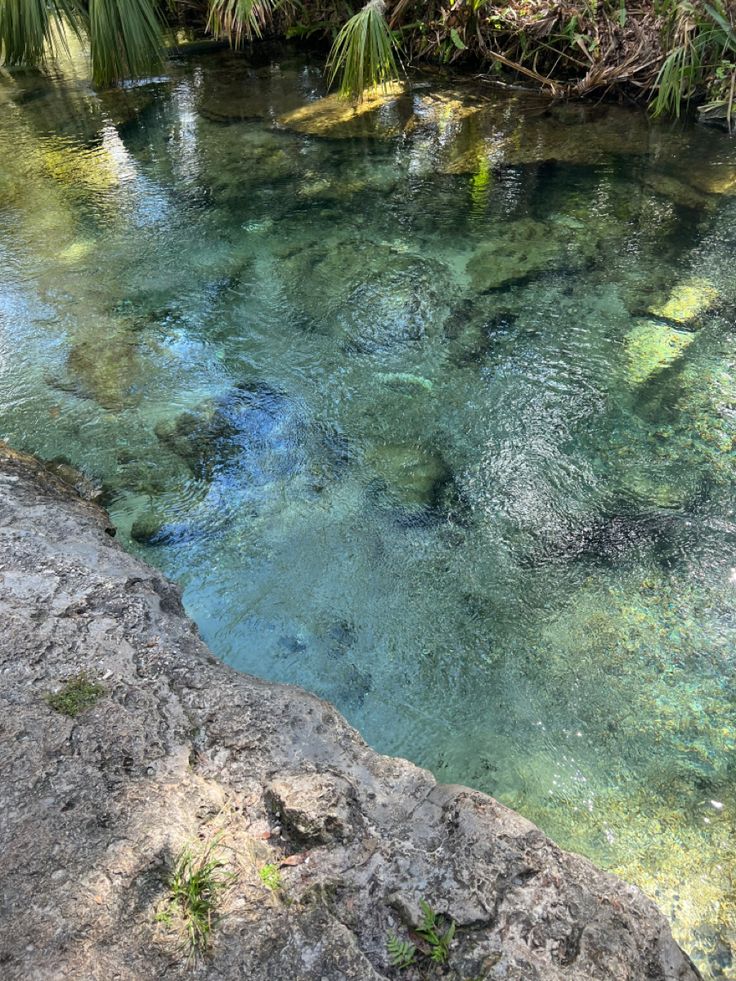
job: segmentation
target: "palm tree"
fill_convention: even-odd
[[[704,92],[711,97],[702,114],[736,116],[736,14],[732,0],[663,0],[656,16],[657,31],[649,33],[649,47],[627,53],[626,45],[602,45],[581,62],[576,32],[569,25],[559,25],[561,5],[552,5],[541,36],[533,6],[514,1],[497,5],[488,0],[453,0],[428,32],[426,19],[434,5],[411,0],[368,0],[357,11],[348,0],[332,7],[355,11],[344,24],[318,19],[316,27],[334,38],[327,64],[329,80],[345,95],[359,100],[366,89],[396,79],[401,67],[399,52],[401,36],[415,53],[453,60],[467,50],[487,61],[494,61],[534,81],[553,94],[580,95],[630,84],[633,62],[641,62],[642,79],[637,83],[658,112],[678,114],[682,103]],[[304,0],[0,0],[0,60],[10,65],[39,66],[58,38],[64,36],[58,25],[88,38],[95,83],[102,85],[153,73],[164,61],[163,32],[167,18],[195,14],[215,37],[226,39],[235,46],[259,36],[272,25],[280,32],[293,25],[310,4]],[[608,0],[603,4],[586,5],[590,31],[602,24],[613,38],[628,24],[625,0]],[[330,5],[315,4],[318,18],[329,17]],[[546,58],[550,74],[539,73]],[[513,15],[504,23],[505,10]]]
[[[7,65],[39,66],[65,35],[60,26],[88,39],[94,80],[98,85],[107,85],[126,78],[143,77],[156,71],[165,60],[163,33],[168,15],[176,15],[185,5],[183,0],[0,0],[0,56]],[[337,83],[343,94],[359,98],[366,88],[393,80],[399,72],[398,44],[396,36],[387,24],[385,0],[370,0],[339,29],[328,60],[330,83]],[[201,0],[202,22],[215,37],[227,39],[235,46],[262,34],[277,15],[285,25],[296,13],[296,7],[288,0]]]

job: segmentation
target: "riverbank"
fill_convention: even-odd
[[[295,687],[265,683],[227,668],[210,654],[182,610],[178,589],[117,545],[107,514],[32,459],[2,448],[0,455],[2,562],[3,765],[0,773],[3,886],[1,959],[5,979],[205,977],[267,979],[375,979],[398,976],[385,949],[390,934],[418,948],[404,978],[631,979],[689,981],[700,976],[674,942],[664,918],[641,892],[600,871],[584,858],[562,852],[532,824],[480,792],[436,784],[431,775],[407,762],[376,755],[329,704]],[[223,882],[208,951],[187,964],[186,911],[172,891],[172,871],[187,846],[195,857],[210,844],[222,863]],[[457,927],[446,964],[428,975],[432,947],[410,932],[421,924],[420,900]]]
[[[91,74],[99,87],[157,75],[190,28],[235,46],[265,37],[300,40],[323,46],[328,83],[358,101],[371,86],[398,81],[408,65],[457,66],[510,81],[529,84],[556,99],[611,98],[650,106],[655,115],[679,116],[686,107],[696,106],[702,120],[732,129],[736,99],[736,25],[734,5],[730,0],[663,0],[659,4],[610,0],[599,3],[548,4],[543,0],[517,0],[501,5],[479,0],[434,0],[428,4],[402,0],[335,3],[331,0],[294,4],[271,0],[171,0],[141,0],[91,24],[86,4],[74,0],[64,7],[65,26],[61,29],[54,5],[37,8],[21,4],[13,17],[0,18],[0,65],[43,68],[50,52],[64,50],[58,35],[65,29],[72,40],[88,38]]]

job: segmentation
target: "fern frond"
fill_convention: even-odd
[[[408,967],[414,962],[416,951],[416,947],[411,943],[407,941],[402,941],[395,933],[389,933],[387,939],[387,951],[392,965],[401,969]]]

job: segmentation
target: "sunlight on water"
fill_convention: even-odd
[[[72,464],[101,484],[121,537],[184,586],[186,606],[215,652],[239,669],[308,687],[331,699],[376,747],[431,767],[440,779],[470,783],[521,810],[561,842],[639,884],[658,900],[679,938],[710,977],[734,977],[734,679],[736,355],[736,143],[704,129],[653,126],[643,115],[611,107],[561,107],[456,81],[451,88],[426,78],[356,114],[323,93],[320,68],[292,53],[263,51],[251,61],[227,54],[192,57],[150,83],[95,96],[82,75],[44,79],[20,73],[0,86],[0,393],[3,436],[17,447]]]

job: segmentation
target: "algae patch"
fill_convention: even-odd
[[[705,279],[695,279],[681,284],[673,290],[668,299],[663,305],[650,308],[650,313],[661,318],[685,324],[690,322],[710,308],[718,297],[718,292],[711,282]]]
[[[711,282],[705,279],[692,279],[676,286],[663,304],[650,307],[649,314],[662,320],[639,320],[625,338],[625,344],[628,362],[628,378],[635,384],[641,384],[658,371],[674,363],[693,342],[696,336],[691,326],[699,316],[711,308],[718,297],[718,292]],[[683,329],[668,324],[681,325]]]

